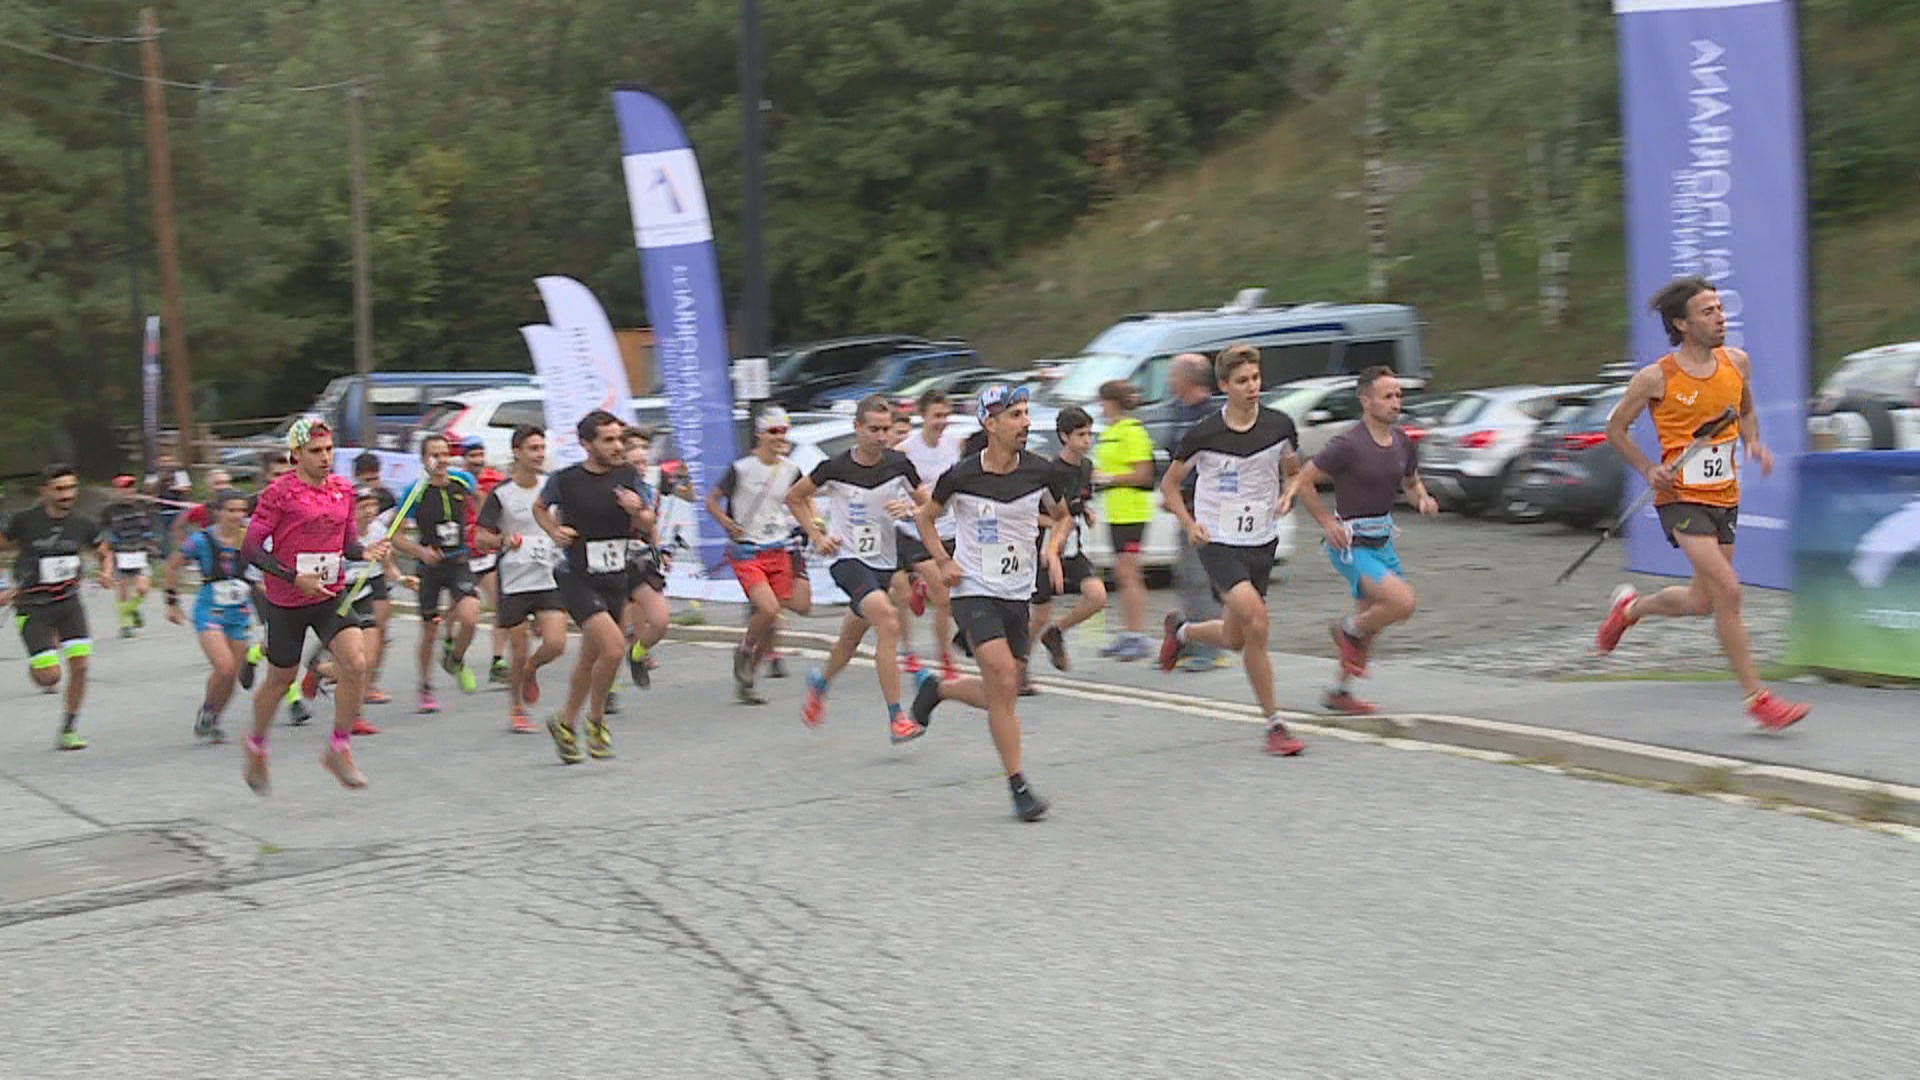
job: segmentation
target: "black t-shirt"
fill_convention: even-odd
[[[117,552],[151,551],[155,543],[155,521],[147,507],[129,500],[119,500],[108,505],[103,523],[111,546]]]
[[[1059,458],[1053,460],[1052,486],[1055,499],[1066,503],[1072,520],[1072,532],[1062,550],[1063,557],[1071,557],[1084,554],[1082,531],[1087,506],[1093,497],[1092,482],[1094,469],[1091,459],[1083,457],[1078,465],[1072,465]]]
[[[551,475],[539,498],[579,537],[567,547],[563,571],[574,575],[609,580],[627,571],[628,539],[636,532],[631,515],[619,505],[615,492],[621,487],[640,495],[643,484],[632,465],[622,464],[602,474],[591,471],[579,463]]]
[[[426,486],[415,503],[412,515],[417,527],[420,543],[439,551],[444,555],[459,555],[467,553],[467,529],[475,521],[476,501],[473,492],[460,477],[450,476],[445,487]]]
[[[4,536],[18,549],[14,574],[18,588],[15,605],[22,609],[48,606],[77,596],[80,581],[83,551],[94,549],[104,542],[103,531],[92,520],[73,514],[54,519],[41,505],[17,513],[7,524]]]

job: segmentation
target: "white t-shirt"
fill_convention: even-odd
[[[502,592],[516,595],[555,589],[554,567],[558,559],[558,552],[551,539],[539,526],[533,515],[533,506],[547,480],[543,475],[532,487],[523,488],[510,478],[497,485],[489,495],[477,517],[478,526],[502,534],[509,544],[514,535],[523,537],[520,547],[506,547],[500,552],[498,566]]]
[[[933,485],[962,458],[964,439],[948,430],[934,446],[927,443],[923,431],[915,431],[898,447],[913,464],[923,484]],[[945,541],[951,541],[955,537],[956,519],[950,506],[936,521],[938,535]],[[918,538],[918,526],[913,520],[898,522],[899,530]]]
[[[787,506],[787,495],[801,475],[797,467],[785,458],[779,458],[770,466],[754,455],[748,455],[731,464],[716,485],[726,501],[728,515],[743,529],[744,543],[763,547],[780,543],[792,535],[796,524]]]

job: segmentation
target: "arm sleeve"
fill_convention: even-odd
[[[959,467],[955,467],[944,472],[934,486],[932,498],[944,506],[949,502],[957,490],[958,476],[963,470]]]
[[[902,473],[912,490],[917,490],[922,486],[923,481],[911,459],[905,459],[902,466]],[[951,468],[947,472],[952,472]]]
[[[833,471],[832,467],[834,459],[829,458],[818,463],[807,477],[817,488],[824,488],[831,480],[833,476]]]
[[[551,476],[543,487],[539,499],[550,508],[557,508],[563,505],[561,477],[563,474],[557,472]]]
[[[1405,458],[1406,462],[1403,477],[1412,479],[1418,472],[1419,444],[1402,433],[1400,437],[1404,439],[1406,448]]]
[[[1320,472],[1332,476],[1338,476],[1347,466],[1347,458],[1350,447],[1346,439],[1337,437],[1327,443],[1311,461]]]
[[[341,544],[343,558],[348,561],[358,561],[364,558],[364,547],[361,542],[355,516],[351,509],[353,496],[349,490],[348,497],[349,511],[345,517]]]
[[[205,554],[206,547],[205,532],[195,532],[189,536],[179,549],[183,558],[193,563],[204,570],[208,561]]]
[[[277,486],[269,486],[258,499],[243,542],[242,557],[248,563],[259,568],[267,574],[289,582],[294,578],[293,572],[265,548],[265,544],[277,527],[281,514],[281,495]]]
[[[1202,424],[1196,424],[1187,430],[1173,450],[1171,456],[1174,461],[1188,461],[1200,450],[1199,441]]]
[[[737,471],[734,465],[729,464],[714,487],[727,499],[730,507],[733,499],[738,477]]]

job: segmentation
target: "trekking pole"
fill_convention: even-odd
[[[397,510],[384,539],[390,542],[405,522],[408,514],[427,485],[423,478],[417,481]],[[337,609],[337,614],[344,616],[357,600],[373,572],[373,564],[370,560],[344,595]]]
[[[1657,493],[1653,485],[1649,485],[1612,524],[1603,529],[1599,537],[1565,570],[1556,579],[1555,584],[1564,584],[1627,522],[1636,516]],[[1695,430],[1693,439],[1671,465],[1672,472],[1679,473],[1689,461],[1709,446],[1718,435],[1739,419],[1738,409],[1730,406],[1722,414],[1703,424]]]

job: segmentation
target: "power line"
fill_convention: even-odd
[[[146,76],[63,56],[5,40],[0,40],[0,47],[50,61],[97,73],[137,82],[148,82]],[[151,80],[166,87],[204,92],[245,92],[249,87],[222,86],[212,83],[188,83],[162,78]],[[278,93],[309,93],[348,87],[362,81],[357,77],[324,83],[290,87],[268,88]]]
[[[0,93],[20,98],[34,100],[48,105],[135,120],[144,120],[144,114],[128,112],[120,109],[57,98],[0,84]],[[168,115],[168,122],[190,124],[202,122],[207,118],[196,116],[178,116]]]
[[[94,45],[103,44],[138,44],[146,39],[141,36],[123,36],[99,35],[78,31],[70,31],[61,29],[42,22],[30,15],[16,9],[15,14],[20,18],[47,35],[73,43]]]

